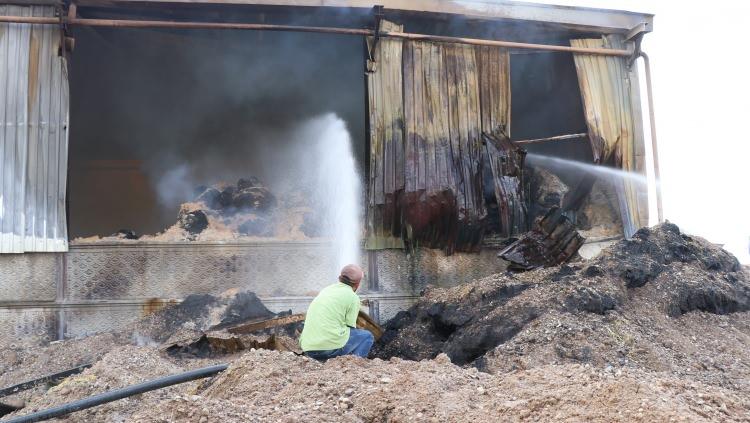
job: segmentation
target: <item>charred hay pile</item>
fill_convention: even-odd
[[[731,354],[749,346],[750,278],[734,256],[702,239],[681,233],[676,225],[667,222],[652,229],[640,229],[631,240],[620,241],[593,260],[523,273],[497,275],[453,288],[428,290],[419,302],[390,321],[374,355],[382,358],[399,357],[414,360],[430,359],[445,352],[455,364],[469,364],[490,372],[507,371],[557,363],[588,363],[605,366],[629,365],[654,370],[689,372],[715,367],[740,368],[739,374],[717,372],[724,383],[749,385],[748,353]],[[737,359],[746,360],[744,366],[736,366]],[[717,351],[717,344],[723,344],[722,350]]]
[[[170,242],[175,241],[223,241],[237,239],[273,238],[279,240],[297,240],[320,237],[322,233],[319,214],[311,207],[309,198],[300,190],[291,190],[280,194],[274,193],[257,177],[240,178],[235,184],[222,182],[211,186],[200,186],[195,188],[195,197],[190,201],[181,204],[175,223],[160,233],[153,235],[140,235],[129,229],[121,229],[108,237],[77,238],[77,242],[123,241],[127,242],[144,241]]]

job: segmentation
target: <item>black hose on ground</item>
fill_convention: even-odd
[[[61,416],[131,396],[185,382],[208,377],[226,370],[228,366],[227,363],[189,371],[184,373],[169,376],[114,390],[76,401],[26,415],[15,417],[9,420],[2,420],[2,423],[28,423],[41,421]]]

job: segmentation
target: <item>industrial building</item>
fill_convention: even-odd
[[[502,1],[458,0],[137,0],[17,0],[0,5],[0,324],[2,341],[25,337],[53,340],[117,328],[158,307],[196,293],[216,294],[237,287],[255,292],[272,311],[303,310],[318,290],[337,276],[329,239],[301,228],[287,237],[244,226],[250,232],[204,237],[139,236],[162,233],[174,223],[182,206],[218,182],[258,176],[271,192],[280,192],[277,171],[311,155],[292,137],[301,122],[332,113],[346,125],[362,182],[362,265],[368,270],[364,296],[370,303],[370,314],[382,321],[410,305],[427,284],[454,285],[506,269],[496,252],[532,226],[533,221],[552,206],[563,207],[588,240],[580,254],[587,254],[648,224],[647,188],[628,178],[602,186],[584,173],[562,169],[553,176],[567,188],[556,192],[541,173],[526,170],[525,154],[599,164],[645,176],[646,150],[644,118],[651,110],[642,108],[641,88],[649,75],[638,75],[636,62],[649,59],[640,49],[641,38],[653,29],[652,14]],[[279,207],[297,208],[307,220],[309,208],[277,194]]]

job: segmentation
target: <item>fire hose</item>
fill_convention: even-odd
[[[228,366],[227,364],[219,364],[182,373],[168,376],[114,390],[79,400],[30,414],[16,417],[8,420],[1,420],[2,423],[28,423],[41,421],[65,415],[128,397],[178,384],[208,377],[226,370]]]

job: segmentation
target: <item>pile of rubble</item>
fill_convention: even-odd
[[[633,239],[620,241],[593,260],[522,272],[500,274],[448,289],[429,289],[413,307],[390,321],[370,360],[344,356],[321,363],[294,353],[300,316],[270,313],[253,294],[236,291],[217,296],[196,296],[164,309],[120,332],[36,347],[28,345],[0,346],[0,386],[6,386],[58,370],[90,362],[94,365],[52,387],[40,386],[10,398],[26,402],[19,415],[166,375],[224,362],[230,367],[214,377],[155,391],[70,415],[67,421],[219,422],[244,421],[467,421],[530,420],[749,421],[750,409],[750,275],[732,255],[702,239],[684,234],[670,223],[639,231]],[[274,330],[266,323],[277,322]]]
[[[400,313],[388,323],[382,342],[376,346],[375,355],[382,358],[399,357],[415,360],[430,359],[444,352],[454,363],[474,366],[489,372],[511,371],[549,364],[576,363],[604,366],[631,366],[654,371],[673,370],[677,372],[723,368],[737,370],[710,374],[729,386],[740,385],[750,389],[750,367],[738,365],[736,352],[746,348],[750,339],[750,278],[732,255],[702,239],[681,233],[677,226],[667,223],[652,229],[642,229],[630,240],[620,241],[593,260],[522,273],[505,273],[449,289],[431,289],[409,310]],[[749,353],[740,353],[741,361],[750,359]]]

